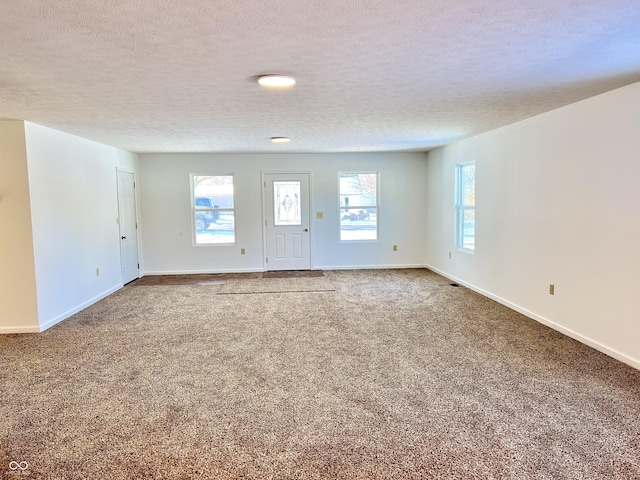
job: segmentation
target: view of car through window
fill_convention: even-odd
[[[192,175],[192,189],[193,193],[192,202],[194,214],[194,236],[196,244],[227,244],[235,242],[235,218],[233,184],[233,175]]]
[[[211,224],[216,222],[220,217],[220,212],[215,210],[197,211],[196,209],[196,221],[195,223],[196,231],[202,231],[208,229]],[[213,204],[212,198],[202,197],[195,197],[195,206],[211,209],[219,207]]]

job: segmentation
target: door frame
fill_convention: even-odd
[[[132,174],[134,186],[133,190],[135,223],[136,225],[136,240],[135,244],[137,264],[137,278],[140,278],[140,239],[138,226],[139,220],[137,189],[136,171],[126,167],[117,166],[116,169],[116,184],[118,203],[118,215],[117,219],[120,260],[120,269],[121,283],[125,283],[124,278],[123,267],[124,260],[122,252],[121,229],[120,221],[121,219],[120,202],[120,192],[119,177],[120,173]]]
[[[269,271],[266,261],[267,255],[267,209],[270,205],[271,199],[267,199],[266,175],[277,175],[282,174],[289,175],[304,174],[308,176],[309,202],[308,206],[309,212],[309,268],[313,270],[313,226],[312,205],[313,203],[312,172],[307,170],[261,170],[262,210],[262,221],[263,243],[263,253],[262,257],[263,267],[263,271]]]

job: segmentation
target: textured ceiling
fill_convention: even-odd
[[[0,117],[27,120],[135,152],[310,152],[424,150],[517,121],[640,80],[640,0],[320,0],[305,2],[291,0],[0,0]],[[268,91],[256,86],[255,75],[275,72],[295,75],[299,84],[292,90]],[[272,145],[271,136],[290,136],[289,145]]]

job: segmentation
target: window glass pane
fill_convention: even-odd
[[[461,166],[461,201],[462,205],[467,206],[475,206],[475,164],[468,165]]]
[[[467,163],[461,163],[456,165],[456,180],[455,223],[456,227],[455,236],[455,247],[472,253],[475,249],[475,162],[469,162]]]
[[[196,244],[231,243],[235,243],[235,220],[233,210],[227,211],[201,212],[195,212],[196,240]],[[203,217],[210,213],[216,214],[213,220]]]
[[[377,204],[377,173],[348,173],[346,174],[340,174],[340,205],[344,207],[375,207]]]
[[[195,204],[196,208],[234,208],[233,189],[233,175],[228,175],[206,176],[193,175],[193,190],[195,198]]]
[[[191,175],[193,196],[192,200],[194,224],[194,238],[196,244],[212,244],[235,243],[234,191],[232,175]]]
[[[301,225],[301,206],[300,202],[301,188],[301,181],[273,181],[274,205],[274,225],[281,226]]]
[[[378,210],[377,197],[377,187],[378,173],[339,173],[340,208],[340,240],[377,240],[377,214]]]
[[[475,244],[475,209],[464,209],[462,217],[463,221],[462,230],[461,247],[467,249],[474,250]]]
[[[344,208],[340,210],[341,219],[340,222],[340,240],[377,240],[377,208],[369,208],[365,209],[355,208]]]

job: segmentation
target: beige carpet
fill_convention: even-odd
[[[145,276],[133,281],[128,285],[143,286],[174,285],[204,285],[223,284],[230,280],[247,280],[270,279],[293,278],[308,278],[323,277],[325,273],[321,270],[302,270],[300,271],[274,271],[243,273],[192,274],[178,275],[155,275]]]
[[[221,285],[128,286],[42,334],[0,336],[0,478],[70,479],[548,479],[640,479],[640,372],[595,351],[462,287],[452,288],[447,280],[425,270],[325,272],[329,291],[216,295]]]
[[[289,293],[312,292],[330,292],[335,290],[331,281],[328,276],[313,278],[267,278],[243,280],[229,280],[215,290],[215,294],[219,295],[226,294],[249,294],[272,293]]]

